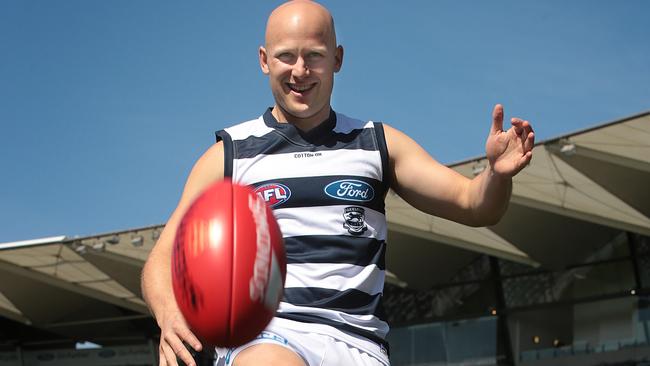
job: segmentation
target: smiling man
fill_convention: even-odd
[[[160,365],[177,365],[176,356],[189,365],[195,365],[183,342],[198,350],[203,347],[186,325],[173,297],[169,264],[173,240],[180,218],[196,196],[213,182],[228,177],[239,183],[254,186],[273,209],[284,237],[288,262],[284,296],[275,318],[256,340],[238,348],[218,351],[218,363],[228,365],[388,365],[387,322],[381,306],[385,269],[384,259],[387,229],[384,206],[385,194],[392,189],[413,206],[427,213],[473,226],[491,225],[497,222],[506,210],[511,191],[512,179],[532,158],[534,135],[529,122],[512,117],[510,129],[503,130],[503,107],[494,106],[491,128],[485,145],[489,166],[471,181],[437,162],[412,139],[386,124],[351,118],[333,111],[330,102],[335,74],[343,65],[343,48],[337,45],[333,19],[327,9],[316,3],[302,0],[285,3],[274,10],[268,19],[264,46],[259,49],[260,68],[268,77],[275,104],[260,117],[219,131],[216,143],[198,160],[189,176],[181,199],[143,269],[143,294],[161,329]]]
[[[297,123],[301,129],[308,131],[328,118],[330,111],[330,100],[333,87],[333,74],[340,70],[343,58],[343,48],[337,45],[333,19],[327,10],[318,5],[309,3],[289,3],[281,6],[272,13],[268,19],[265,37],[265,47],[260,47],[259,56],[262,71],[269,76],[269,81],[276,104],[272,112],[274,117],[279,121]],[[304,10],[296,11],[299,7]]]

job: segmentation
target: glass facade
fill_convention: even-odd
[[[647,348],[650,356],[650,238],[630,233],[621,233],[606,245],[592,253],[583,261],[555,271],[544,270],[499,259],[483,256],[470,265],[445,286],[437,286],[425,292],[387,286],[385,291],[387,310],[392,328],[389,335],[392,365],[512,365],[564,357]]]
[[[530,323],[526,324],[530,329],[525,333],[527,337],[532,333],[543,334],[538,338],[541,342],[537,345],[527,339],[519,339],[521,346],[518,357],[519,364],[539,360],[558,358],[574,357],[605,352],[625,351],[634,348],[647,348],[650,353],[650,299],[646,296],[629,296],[573,305],[569,306],[573,313],[573,318],[569,324],[568,330],[554,329],[545,329]],[[553,346],[555,340],[560,341]]]
[[[428,365],[435,364],[445,365],[450,364],[483,365],[496,363],[497,355],[497,318],[493,316],[482,318],[414,325],[398,328],[391,330],[388,338],[391,345],[391,365],[400,366],[424,364]]]

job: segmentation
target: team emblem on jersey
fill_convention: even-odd
[[[343,180],[339,180],[328,184],[324,189],[325,192],[328,196],[339,199],[352,201],[365,202],[371,201],[374,197],[374,188],[369,184],[359,180],[345,179]]]
[[[255,191],[270,207],[274,207],[279,205],[285,202],[290,198],[291,194],[290,189],[286,186],[282,184],[278,183],[269,183],[256,188]]]
[[[345,221],[343,227],[347,229],[350,234],[355,235],[361,235],[367,230],[367,226],[365,222],[365,210],[360,207],[353,206],[349,207],[345,207],[343,215]]]

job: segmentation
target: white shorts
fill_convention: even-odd
[[[244,345],[234,348],[216,348],[217,356],[215,366],[232,366],[234,359],[238,354],[247,348],[257,344],[275,344],[288,348],[301,357],[308,366],[333,366],[348,365],[371,366],[390,366],[389,360],[384,348],[362,337],[343,332],[333,327],[321,324],[305,323],[279,318],[274,318],[264,331],[255,339]]]

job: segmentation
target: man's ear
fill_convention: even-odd
[[[336,50],[335,57],[335,61],[334,72],[339,72],[342,66],[343,60],[344,51],[343,46],[339,45]]]
[[[267,75],[269,74],[269,69],[266,49],[262,46],[260,46],[259,49],[259,62],[263,73]]]

